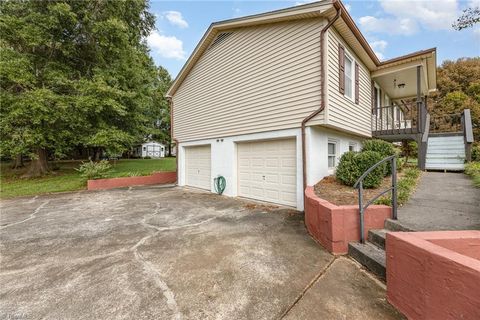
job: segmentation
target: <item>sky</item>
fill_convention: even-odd
[[[344,0],[343,2],[356,23],[380,59],[384,60],[416,51],[437,46],[437,63],[441,64],[443,60],[452,60],[462,57],[473,57],[480,56],[480,25],[460,31],[454,30],[451,25],[466,7],[480,6],[480,0]],[[168,1],[151,0],[150,10],[156,17],[156,28],[147,39],[155,63],[166,68],[172,76],[176,77],[178,73],[211,23],[218,21],[290,7],[311,2],[307,0],[282,1]]]

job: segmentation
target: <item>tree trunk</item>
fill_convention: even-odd
[[[47,153],[46,149],[42,149],[40,148],[35,150],[36,155],[37,157],[33,159],[32,160],[28,169],[26,173],[23,177],[29,178],[32,177],[37,177],[42,176],[49,172],[49,169],[47,159]]]
[[[23,155],[22,154],[18,154],[13,160],[12,167],[12,169],[17,169],[23,167],[24,167],[23,159]]]
[[[96,148],[95,151],[94,160],[95,162],[99,161],[101,156],[102,150],[101,148]]]

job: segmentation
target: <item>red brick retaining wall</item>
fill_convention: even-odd
[[[335,254],[345,254],[348,250],[348,243],[354,241],[360,241],[360,222],[358,206],[352,205],[338,206],[316,196],[313,187],[307,187],[305,194],[305,223],[310,234],[323,246],[329,251]],[[372,205],[365,211],[365,226],[364,224],[365,237],[368,233],[369,229],[382,229],[386,219],[391,217],[391,207],[383,205]]]
[[[387,300],[410,319],[480,319],[480,231],[438,231],[436,232],[426,232],[406,233],[402,232],[388,233],[386,241],[387,263]]]
[[[92,180],[88,180],[87,185],[87,189],[90,190],[111,189],[115,188],[132,186],[139,185],[144,185],[163,184],[172,183],[176,182],[177,178],[177,172],[158,172],[148,176],[127,177],[115,178]]]

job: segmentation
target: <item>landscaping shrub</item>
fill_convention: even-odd
[[[118,175],[118,177],[135,177],[142,176],[144,175],[137,171],[128,171],[130,172],[125,172]]]
[[[382,160],[383,156],[379,152],[371,151],[362,151],[356,155],[356,162],[361,175],[372,166],[381,160]],[[363,185],[366,188],[374,188],[378,187],[381,183],[385,174],[386,168],[385,164],[383,164],[373,170],[370,174],[365,177]]]
[[[479,161],[480,163],[480,145],[479,143],[475,143],[472,147],[471,153],[472,161]]]
[[[397,195],[398,205],[402,205],[407,202],[413,190],[417,183],[417,180],[420,174],[420,170],[416,168],[409,168],[405,170],[404,176],[398,181],[397,187],[398,187]]]
[[[358,153],[354,152],[348,152],[343,155],[342,156],[336,171],[336,176],[339,181],[348,186],[352,186],[364,172],[383,158],[379,152],[371,151],[363,151]],[[385,165],[382,164],[371,172],[364,180],[363,186],[366,188],[374,188],[380,185],[385,174]]]
[[[367,151],[372,151],[377,152],[381,155],[381,159],[380,160],[386,157],[391,156],[396,154],[396,152],[393,144],[379,139],[370,139],[372,140],[367,140],[363,143],[362,152]],[[392,171],[390,163],[389,162],[386,166],[385,176],[386,175],[390,175]],[[397,159],[397,167],[400,167],[399,163]]]
[[[343,154],[340,159],[335,174],[337,179],[344,184],[349,186],[353,186],[354,184],[361,175],[362,174],[359,170],[359,168],[355,160],[357,152],[350,151]]]
[[[82,164],[78,169],[74,169],[80,172],[81,176],[87,180],[106,178],[112,167],[111,166],[107,160],[102,160],[98,162],[96,162],[90,161]]]
[[[472,177],[474,186],[479,187],[480,189],[480,162],[470,162],[465,165],[465,173],[468,175]]]
[[[418,168],[406,168],[404,174],[397,183],[397,201],[398,205],[402,205],[406,203],[410,197],[413,192],[416,185],[421,172]],[[386,195],[388,196],[383,196],[374,203],[376,204],[391,205],[391,194]]]

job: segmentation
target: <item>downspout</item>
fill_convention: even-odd
[[[320,47],[321,51],[320,55],[321,87],[321,101],[320,108],[316,110],[311,114],[304,119],[301,124],[302,146],[302,155],[303,177],[303,192],[305,192],[307,185],[306,148],[305,137],[305,133],[306,123],[320,113],[325,109],[325,102],[326,90],[324,72],[325,68],[324,64],[325,60],[324,43],[324,38],[326,32],[340,16],[342,12],[342,8],[339,8],[335,16],[332,20],[328,22],[326,26],[322,28],[320,35]]]
[[[178,185],[178,171],[179,173],[178,166],[178,159],[179,149],[178,140],[173,137],[173,102],[172,97],[168,97],[168,95],[166,98],[168,102],[170,110],[170,130],[171,140],[174,142],[176,150],[175,159],[176,157],[176,167],[177,183]]]

